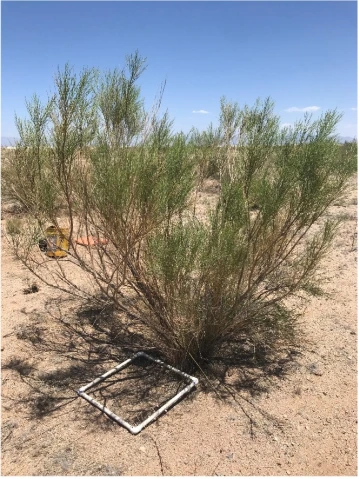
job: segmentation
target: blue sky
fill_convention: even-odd
[[[173,129],[187,132],[193,125],[204,130],[210,122],[217,123],[220,97],[224,96],[241,104],[253,104],[257,98],[271,97],[275,101],[276,111],[284,124],[290,124],[302,116],[305,109],[312,111],[315,118],[328,109],[338,108],[344,115],[337,131],[342,136],[357,137],[357,3],[352,1],[256,2],[90,2],[32,2],[2,1],[2,47],[2,137],[15,136],[14,111],[20,116],[25,114],[24,100],[36,93],[45,98],[53,87],[53,78],[58,66],[63,67],[67,61],[78,71],[84,66],[94,66],[103,70],[123,66],[125,55],[137,50],[147,58],[148,67],[139,82],[147,105],[151,105],[163,81],[168,80],[162,104],[175,120]]]

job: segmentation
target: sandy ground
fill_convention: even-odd
[[[210,386],[201,374],[199,387],[168,412],[135,437],[76,395],[76,390],[129,356],[130,349],[120,349],[106,343],[106,338],[120,334],[111,318],[111,311],[95,310],[49,288],[34,280],[23,266],[13,258],[8,243],[2,238],[2,475],[106,476],[111,475],[224,475],[228,476],[325,475],[357,476],[357,236],[357,194],[355,177],[346,198],[331,208],[330,216],[343,216],[344,222],[331,252],[321,267],[328,277],[325,287],[326,295],[309,301],[303,323],[305,338],[301,347],[289,351],[281,362],[261,368],[250,360],[242,367],[227,366],[219,371],[219,382]],[[175,393],[179,386],[174,379],[135,366],[121,375],[112,385],[119,393],[105,397],[105,388],[95,393],[117,412],[132,421],[140,420],[149,408],[167,395]],[[2,232],[6,218],[11,214],[2,213]]]

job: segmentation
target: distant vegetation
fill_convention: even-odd
[[[317,266],[328,250],[336,231],[337,223],[329,219],[319,221],[332,203],[342,195],[349,179],[356,169],[356,143],[339,144],[334,134],[340,115],[330,110],[315,122],[307,115],[292,128],[281,129],[271,99],[241,108],[237,103],[221,98],[219,127],[211,126],[204,132],[193,129],[189,135],[174,133],[168,113],[159,116],[161,97],[150,112],[145,111],[137,81],[145,68],[145,60],[136,52],[127,58],[125,69],[103,73],[88,68],[76,76],[68,65],[56,75],[54,96],[44,105],[36,95],[27,104],[28,118],[15,118],[20,139],[14,152],[3,165],[3,192],[22,204],[27,213],[21,220],[8,222],[8,234],[16,254],[33,273],[48,283],[78,296],[93,298],[99,293],[141,329],[144,339],[172,364],[190,368],[212,358],[225,342],[245,340],[270,348],[282,341],[291,341],[298,313],[291,298],[318,290]],[[97,289],[84,289],[71,276],[68,260],[45,260],[37,245],[49,225],[69,226],[70,248],[67,259],[88,275]],[[213,204],[200,210],[199,193],[206,178],[212,178],[217,186]],[[106,244],[86,248],[75,243],[79,235],[106,239]]]

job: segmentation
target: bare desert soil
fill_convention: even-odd
[[[210,385],[204,375],[199,374],[200,385],[182,401],[135,437],[77,395],[76,390],[130,356],[135,347],[136,333],[119,329],[110,310],[100,310],[75,300],[36,281],[14,257],[4,235],[5,220],[13,214],[3,205],[2,228],[2,475],[68,476],[223,475],[229,476],[324,475],[357,475],[357,225],[357,191],[354,177],[345,198],[331,208],[329,215],[343,218],[344,222],[332,250],[321,266],[327,278],[324,285],[325,295],[309,300],[302,322],[304,337],[300,346],[286,351],[281,360],[268,364],[259,363],[250,350],[246,362],[222,363]],[[148,367],[132,366],[93,393],[117,413],[135,423],[150,414],[163,400],[177,392],[181,386],[174,377],[168,377]],[[108,338],[124,338],[122,349]]]

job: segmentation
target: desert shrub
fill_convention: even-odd
[[[351,141],[345,141],[340,149],[339,154],[340,156],[345,158],[345,162],[347,157],[357,155],[357,151],[358,145],[357,146],[357,141],[355,138]],[[357,168],[357,163],[356,166]]]
[[[139,324],[149,340],[170,363],[187,367],[211,358],[225,341],[246,338],[255,344],[272,345],[291,339],[298,312],[290,300],[305,291],[317,291],[317,267],[331,244],[338,223],[322,218],[327,209],[343,192],[356,167],[356,152],[353,147],[341,151],[334,132],[340,117],[336,111],[329,111],[316,121],[307,116],[292,128],[282,129],[270,99],[243,108],[221,98],[219,125],[203,133],[192,130],[190,137],[174,132],[168,114],[158,115],[159,101],[151,112],[146,112],[136,83],[144,68],[144,60],[137,53],[127,58],[127,69],[106,73],[102,76],[94,70],[86,70],[77,77],[68,65],[57,76],[55,94],[46,106],[41,107],[36,96],[28,106],[30,121],[17,121],[21,139],[14,158],[3,175],[4,184],[28,207],[29,214],[21,226],[10,224],[8,233],[16,254],[32,272],[46,283],[82,297],[95,298],[99,291],[120,311]],[[44,261],[35,241],[50,224],[69,228],[70,249],[66,260]],[[220,186],[215,206],[200,220],[193,205],[203,177],[216,174]],[[80,268],[92,282],[89,288],[72,278],[72,267]],[[90,235],[99,241],[98,247],[85,247],[77,245],[76,237]]]

